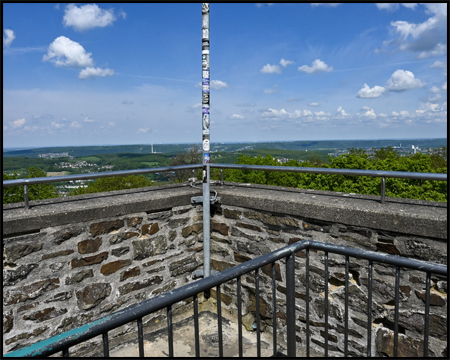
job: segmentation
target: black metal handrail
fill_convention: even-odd
[[[349,263],[349,256],[369,260],[368,301],[368,339],[367,354],[371,357],[371,349],[372,261],[396,266],[394,356],[397,356],[398,346],[399,277],[400,267],[426,272],[426,294],[424,344],[424,356],[428,355],[428,334],[430,298],[430,279],[431,273],[447,276],[447,266],[398,256],[308,240],[303,240],[197,281],[127,308],[77,328],[21,349],[5,354],[4,357],[26,357],[47,356],[62,351],[64,356],[68,356],[69,348],[99,335],[103,336],[104,355],[109,356],[108,331],[133,321],[137,321],[139,348],[139,355],[144,357],[142,317],[162,309],[167,308],[167,315],[169,338],[169,356],[173,356],[172,315],[172,305],[182,300],[193,297],[194,301],[194,314],[198,323],[197,294],[216,287],[219,328],[219,333],[222,326],[221,308],[220,285],[230,280],[237,279],[238,293],[239,353],[242,357],[241,300],[241,276],[255,270],[257,339],[257,352],[260,356],[260,314],[258,269],[268,264],[272,264],[272,277],[274,345],[274,355],[277,355],[276,334],[276,321],[275,262],[286,257],[286,278],[287,356],[296,356],[295,319],[295,253],[306,249],[306,278],[309,279],[309,249],[321,250],[325,252],[325,275],[328,280],[328,253],[336,253],[346,256],[346,303],[348,303]],[[328,356],[328,286],[325,286],[325,356]],[[309,281],[306,285],[306,311],[307,357],[309,354]],[[348,329],[348,309],[346,305],[345,315],[345,357],[348,353],[347,345]],[[195,326],[196,355],[199,356],[199,339],[198,326]],[[219,337],[219,353],[223,355],[222,333]]]
[[[385,203],[385,178],[403,178],[425,180],[447,181],[447,174],[394,171],[366,170],[354,169],[319,168],[305,167],[270,166],[254,165],[228,164],[216,164],[212,163],[210,167],[220,169],[221,175],[221,184],[223,184],[223,169],[253,170],[266,171],[292,172],[322,174],[381,177],[381,203]],[[57,182],[93,179],[108,177],[154,173],[183,170],[193,170],[202,168],[203,164],[194,164],[190,165],[186,165],[130,170],[91,173],[85,174],[64,175],[60,176],[9,180],[3,180],[3,187],[18,186],[24,186],[24,198],[25,208],[29,210],[28,185]]]

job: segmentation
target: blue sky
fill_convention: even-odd
[[[331,4],[280,3],[270,4],[210,3],[211,147],[215,142],[347,139],[375,139],[447,137],[447,4],[357,4],[353,3]],[[117,144],[201,143],[201,4],[131,4],[125,3],[71,4],[3,3],[3,147]]]

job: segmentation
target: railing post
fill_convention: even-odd
[[[296,357],[296,348],[295,309],[295,272],[294,274],[295,266],[295,254],[291,254],[287,257],[286,266],[286,306],[287,328],[287,357]]]
[[[382,177],[381,180],[381,203],[384,204],[385,202],[385,177]]]
[[[24,195],[25,209],[29,209],[29,203],[28,190],[28,186],[26,185],[24,185]]]
[[[223,174],[223,170],[221,167],[220,172],[220,186],[223,186],[224,185]]]

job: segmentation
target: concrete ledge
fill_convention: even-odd
[[[225,187],[214,187],[222,198],[223,205],[236,206],[275,213],[284,214],[348,225],[375,228],[394,232],[443,239],[447,239],[447,203],[418,200],[394,198],[386,198],[385,204],[380,204],[380,196],[375,196],[322,191],[237,183],[226,183]]]
[[[400,233],[443,239],[447,239],[447,203],[395,198],[386,198],[386,203],[381,205],[379,196],[352,194],[238,183],[226,183],[224,187],[214,183],[211,188],[217,191],[222,200],[222,204],[258,210],[356,226],[369,227]],[[3,205],[3,236],[36,231],[42,228],[111,217],[122,216],[130,213],[162,211],[177,206],[190,204],[191,197],[201,195],[201,190],[193,188],[185,184],[179,184],[109,192],[30,202],[31,209],[25,210],[22,203]]]
[[[132,213],[145,212],[155,212],[170,209],[177,206],[190,204],[191,197],[201,195],[201,190],[184,185],[167,185],[101,193],[43,200],[30,202],[30,209],[26,210],[23,203],[19,203],[3,205],[3,236],[10,236],[14,234],[38,231],[43,228],[63,225],[125,215]]]

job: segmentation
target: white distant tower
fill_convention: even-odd
[[[151,152],[153,155],[153,144],[151,144]]]
[[[416,149],[414,145],[412,145],[413,154],[416,154]]]

